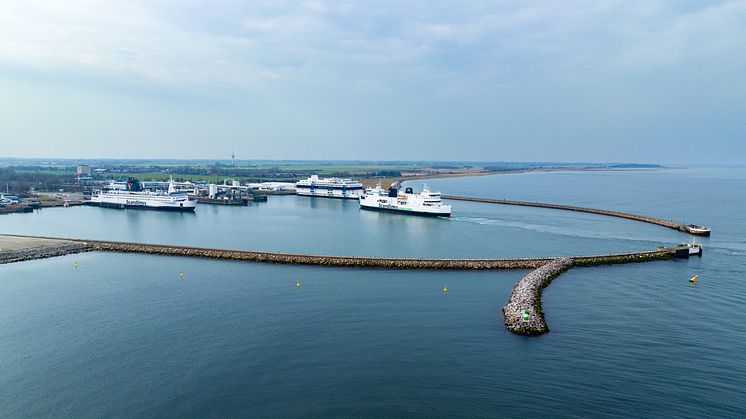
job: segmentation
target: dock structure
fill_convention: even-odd
[[[222,199],[216,198],[212,198],[205,196],[196,196],[195,198],[198,203],[205,204],[210,204],[232,206],[246,206],[248,201],[238,198],[228,198]]]
[[[472,197],[442,195],[443,199],[506,205],[523,206],[556,209],[589,213],[628,219],[657,225],[680,231],[694,235],[705,236],[710,236],[710,230],[691,224],[678,223],[674,221],[617,211],[575,206],[568,205],[537,202],[521,201],[497,199]]]

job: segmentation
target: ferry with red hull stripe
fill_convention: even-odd
[[[387,191],[379,187],[368,189],[359,199],[361,209],[423,216],[446,217],[451,217],[451,206],[442,204],[441,196],[441,192],[431,192],[425,184],[421,193],[415,193],[411,187],[404,188],[404,192],[400,192],[397,188],[391,188]]]
[[[99,191],[98,194],[91,197],[90,204],[103,207],[123,209],[139,209],[186,212],[195,210],[197,201],[189,197],[186,192],[179,192],[175,190],[173,183],[169,183],[168,191],[147,191],[143,190],[142,185],[137,179],[129,179],[125,189],[108,189]]]

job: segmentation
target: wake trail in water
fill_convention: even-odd
[[[604,239],[619,240],[635,242],[640,242],[671,243],[671,237],[651,236],[632,236],[626,231],[622,237],[618,232],[591,231],[576,227],[569,227],[545,224],[523,222],[519,221],[510,221],[479,217],[453,217],[453,221],[471,223],[480,225],[520,229],[542,233],[546,233],[576,238]]]

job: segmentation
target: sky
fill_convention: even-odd
[[[303,1],[139,0],[117,1],[67,0],[0,0],[0,156],[68,158],[228,158],[233,151],[239,159],[302,159],[627,162],[674,164],[701,163],[743,163],[746,159],[746,1],[656,1],[650,0],[550,1]]]

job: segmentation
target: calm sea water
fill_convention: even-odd
[[[601,207],[705,224],[714,228],[702,258],[635,265],[572,269],[544,291],[544,306],[551,332],[530,339],[505,332],[500,313],[512,286],[525,272],[413,272],[282,266],[154,256],[94,253],[0,266],[0,417],[52,416],[399,416],[635,416],[742,417],[746,411],[746,284],[746,225],[741,216],[746,205],[746,170],[736,169],[690,169],[649,172],[558,172],[431,180],[431,187],[450,194],[532,200]],[[270,197],[270,202],[245,208],[200,206],[194,215],[91,208],[62,208],[0,217],[0,232],[334,254],[461,257],[484,257],[575,254],[638,250],[689,240],[688,235],[650,225],[572,212],[454,202],[454,219],[441,220],[359,211],[355,202],[293,197]],[[700,276],[695,286],[687,281],[694,273]]]

